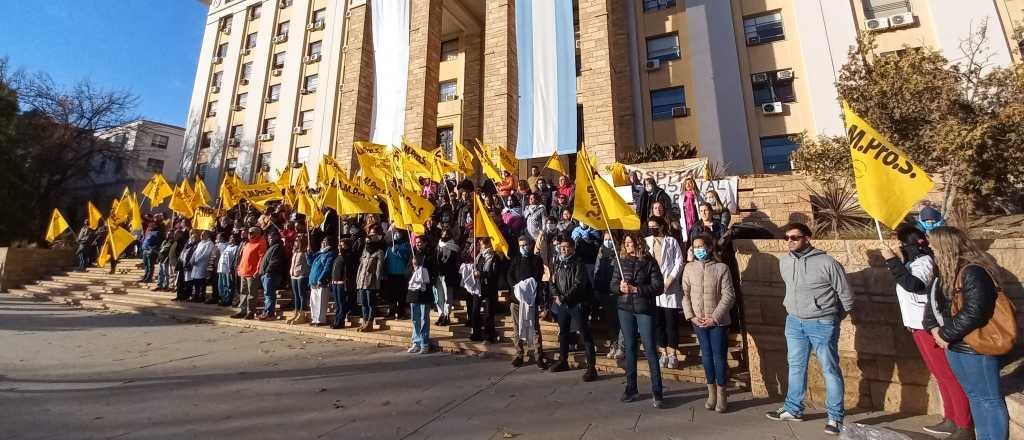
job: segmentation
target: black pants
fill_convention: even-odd
[[[206,287],[206,279],[204,278],[202,279],[193,279],[188,283],[192,291],[192,301],[205,301]]]
[[[655,314],[655,331],[657,339],[657,344],[659,348],[670,347],[674,349],[678,349],[679,343],[679,323],[680,309],[657,307]]]
[[[586,304],[567,305],[563,304],[554,306],[558,312],[560,361],[567,362],[569,354],[569,346],[573,334],[572,330],[574,325],[582,338],[587,361],[589,369],[595,367],[596,356],[592,333],[590,327],[588,318],[590,313],[590,306]]]
[[[497,288],[483,288],[480,296],[472,295],[472,301],[469,313],[469,317],[473,335],[480,336],[486,339],[491,339],[495,337],[495,320],[497,297]],[[481,315],[482,311],[486,313],[485,320]]]
[[[402,316],[409,312],[409,304],[405,301],[408,288],[408,278],[403,275],[395,275],[387,274],[382,281],[382,299],[384,303],[388,308],[388,312],[390,316]]]
[[[179,268],[176,273],[176,299],[181,300],[187,300],[192,292],[192,288],[191,284],[186,282],[184,278],[184,269]]]

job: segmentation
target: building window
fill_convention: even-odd
[[[326,8],[322,8],[315,11],[312,16],[312,22],[315,23],[326,22]]]
[[[322,41],[317,41],[309,43],[308,48],[308,56],[319,56],[321,53],[322,45]]]
[[[205,163],[201,163],[197,164],[196,177],[203,179],[205,179],[209,166],[209,164],[204,162]]]
[[[684,87],[673,87],[664,89],[656,90],[651,90],[651,105],[652,119],[656,120],[673,118],[674,109],[678,107],[685,107]]]
[[[581,55],[578,51],[575,56],[575,76],[580,78],[581,74]]]
[[[230,173],[234,173],[236,171],[237,167],[237,158],[230,158],[225,161],[225,171]]]
[[[258,166],[261,171],[266,172],[270,171],[270,163],[271,155],[270,151],[265,153],[261,153],[258,158]]]
[[[307,110],[300,113],[300,127],[305,130],[312,129],[313,126],[314,112],[313,110]]]
[[[766,14],[748,17],[744,17],[744,29],[747,45],[750,46],[767,43],[774,41],[785,39],[781,12],[776,11]]]
[[[296,148],[294,161],[297,163],[304,163],[307,161],[309,154],[309,146]]]
[[[764,137],[760,139],[764,169],[765,172],[773,173],[790,171],[792,169],[790,161],[790,154],[800,146],[793,141],[794,137],[787,135],[784,136]]]
[[[242,65],[240,78],[244,80],[251,80],[253,66],[252,62],[247,62]]]
[[[167,149],[169,141],[169,137],[164,135],[154,134],[151,143],[151,147],[159,149]]]
[[[123,147],[127,144],[128,139],[128,135],[124,133],[120,133],[111,138],[111,142],[116,145]]]
[[[227,15],[219,18],[219,30],[226,33],[230,33],[231,29],[231,21],[232,15]]]
[[[268,102],[276,102],[280,100],[281,84],[274,84],[269,87],[268,96]]]
[[[151,159],[147,159],[146,168],[148,171],[155,172],[162,172],[164,165],[164,161],[159,159],[149,158]]]
[[[910,0],[862,0],[865,18],[870,19],[893,16],[911,12]]]
[[[215,87],[220,87],[222,86],[223,78],[223,71],[218,71],[212,74],[211,85]]]
[[[210,147],[212,143],[212,132],[209,131],[202,133],[201,137],[200,148],[204,149]]]
[[[246,38],[245,48],[248,49],[252,49],[256,47],[257,43],[258,33],[254,32],[247,35]]]
[[[255,20],[260,18],[261,14],[261,3],[257,3],[249,7],[248,15],[250,20]]]
[[[645,12],[654,11],[674,7],[676,3],[675,0],[643,0],[643,7]]]
[[[312,93],[316,92],[318,84],[318,74],[312,74],[305,77],[303,83],[303,87],[307,93]]]
[[[218,46],[216,56],[220,58],[224,58],[227,57],[228,51],[228,43],[223,43]]]
[[[457,99],[457,80],[448,80],[440,83],[439,90],[439,101],[442,102],[452,101]]]
[[[273,62],[272,64],[274,69],[280,69],[284,67],[286,52],[282,51],[274,54],[273,58]]]
[[[235,141],[236,144],[240,144],[244,135],[244,125],[233,125],[230,129],[230,138]]]
[[[241,108],[241,109],[245,109],[247,105],[247,101],[248,93],[241,93],[236,96],[235,105]]]
[[[436,144],[443,149],[445,157],[451,158],[453,153],[453,138],[454,132],[453,127],[449,126],[444,127],[438,127],[437,132],[437,140]]]
[[[459,39],[452,39],[442,42],[441,47],[441,52],[440,61],[453,61],[457,60],[459,52]]]
[[[787,69],[785,70],[771,71],[752,74],[751,78],[754,101],[755,105],[760,105],[775,102],[795,102],[795,96],[793,82],[793,75],[792,70]]]
[[[206,111],[206,116],[209,117],[213,117],[217,115],[216,109],[217,101],[212,101],[208,103]]]
[[[276,35],[280,37],[282,36],[287,37],[290,27],[290,21],[285,21],[278,24],[277,29]]]
[[[276,126],[276,118],[265,118],[263,124],[263,129],[262,134],[270,135],[274,135],[275,130]]]
[[[647,40],[647,60],[650,61],[654,60],[665,61],[679,59],[680,55],[679,43],[677,34],[672,34],[649,38]]]

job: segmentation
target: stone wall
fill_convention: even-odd
[[[36,281],[43,276],[52,273],[71,267],[76,263],[76,257],[73,249],[56,249],[22,248],[0,247],[0,292],[5,292],[13,288],[19,288],[28,283]]]
[[[791,222],[801,222],[813,227],[813,217],[808,186],[812,183],[808,177],[798,174],[779,174],[777,175],[741,176],[738,185],[738,198],[739,222],[754,224],[764,228],[781,237],[780,227]]]
[[[877,249],[879,244],[874,240],[821,241],[812,243],[836,258],[845,268],[856,296],[855,311],[841,324],[840,363],[845,379],[847,408],[868,408],[915,413],[941,413],[941,403],[937,389],[919,355],[911,336],[904,328],[895,294],[895,285]],[[784,336],[785,311],[783,307],[784,285],[778,272],[778,258],[786,252],[782,240],[736,240],[735,244],[742,290],[752,391],[756,397],[784,397],[787,380],[786,344]],[[1024,323],[1024,290],[1021,285],[1024,274],[1024,239],[980,240],[979,245],[994,257],[1003,270],[1002,285],[1017,306],[1019,324]],[[808,401],[823,403],[825,390],[817,360],[812,357],[808,370]]]

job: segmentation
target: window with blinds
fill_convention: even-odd
[[[911,12],[910,0],[862,0],[865,17],[869,19],[885,17]]]

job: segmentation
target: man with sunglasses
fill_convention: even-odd
[[[786,286],[784,305],[788,314],[785,325],[785,336],[787,341],[789,374],[786,400],[783,408],[765,414],[769,419],[781,421],[802,421],[808,360],[812,349],[820,363],[826,386],[826,408],[828,416],[825,433],[837,436],[843,430],[844,408],[844,381],[839,364],[838,343],[840,332],[840,322],[854,307],[853,294],[842,265],[823,251],[815,248],[810,243],[811,231],[805,224],[792,223],[783,227],[788,253],[780,258],[780,272]]]

